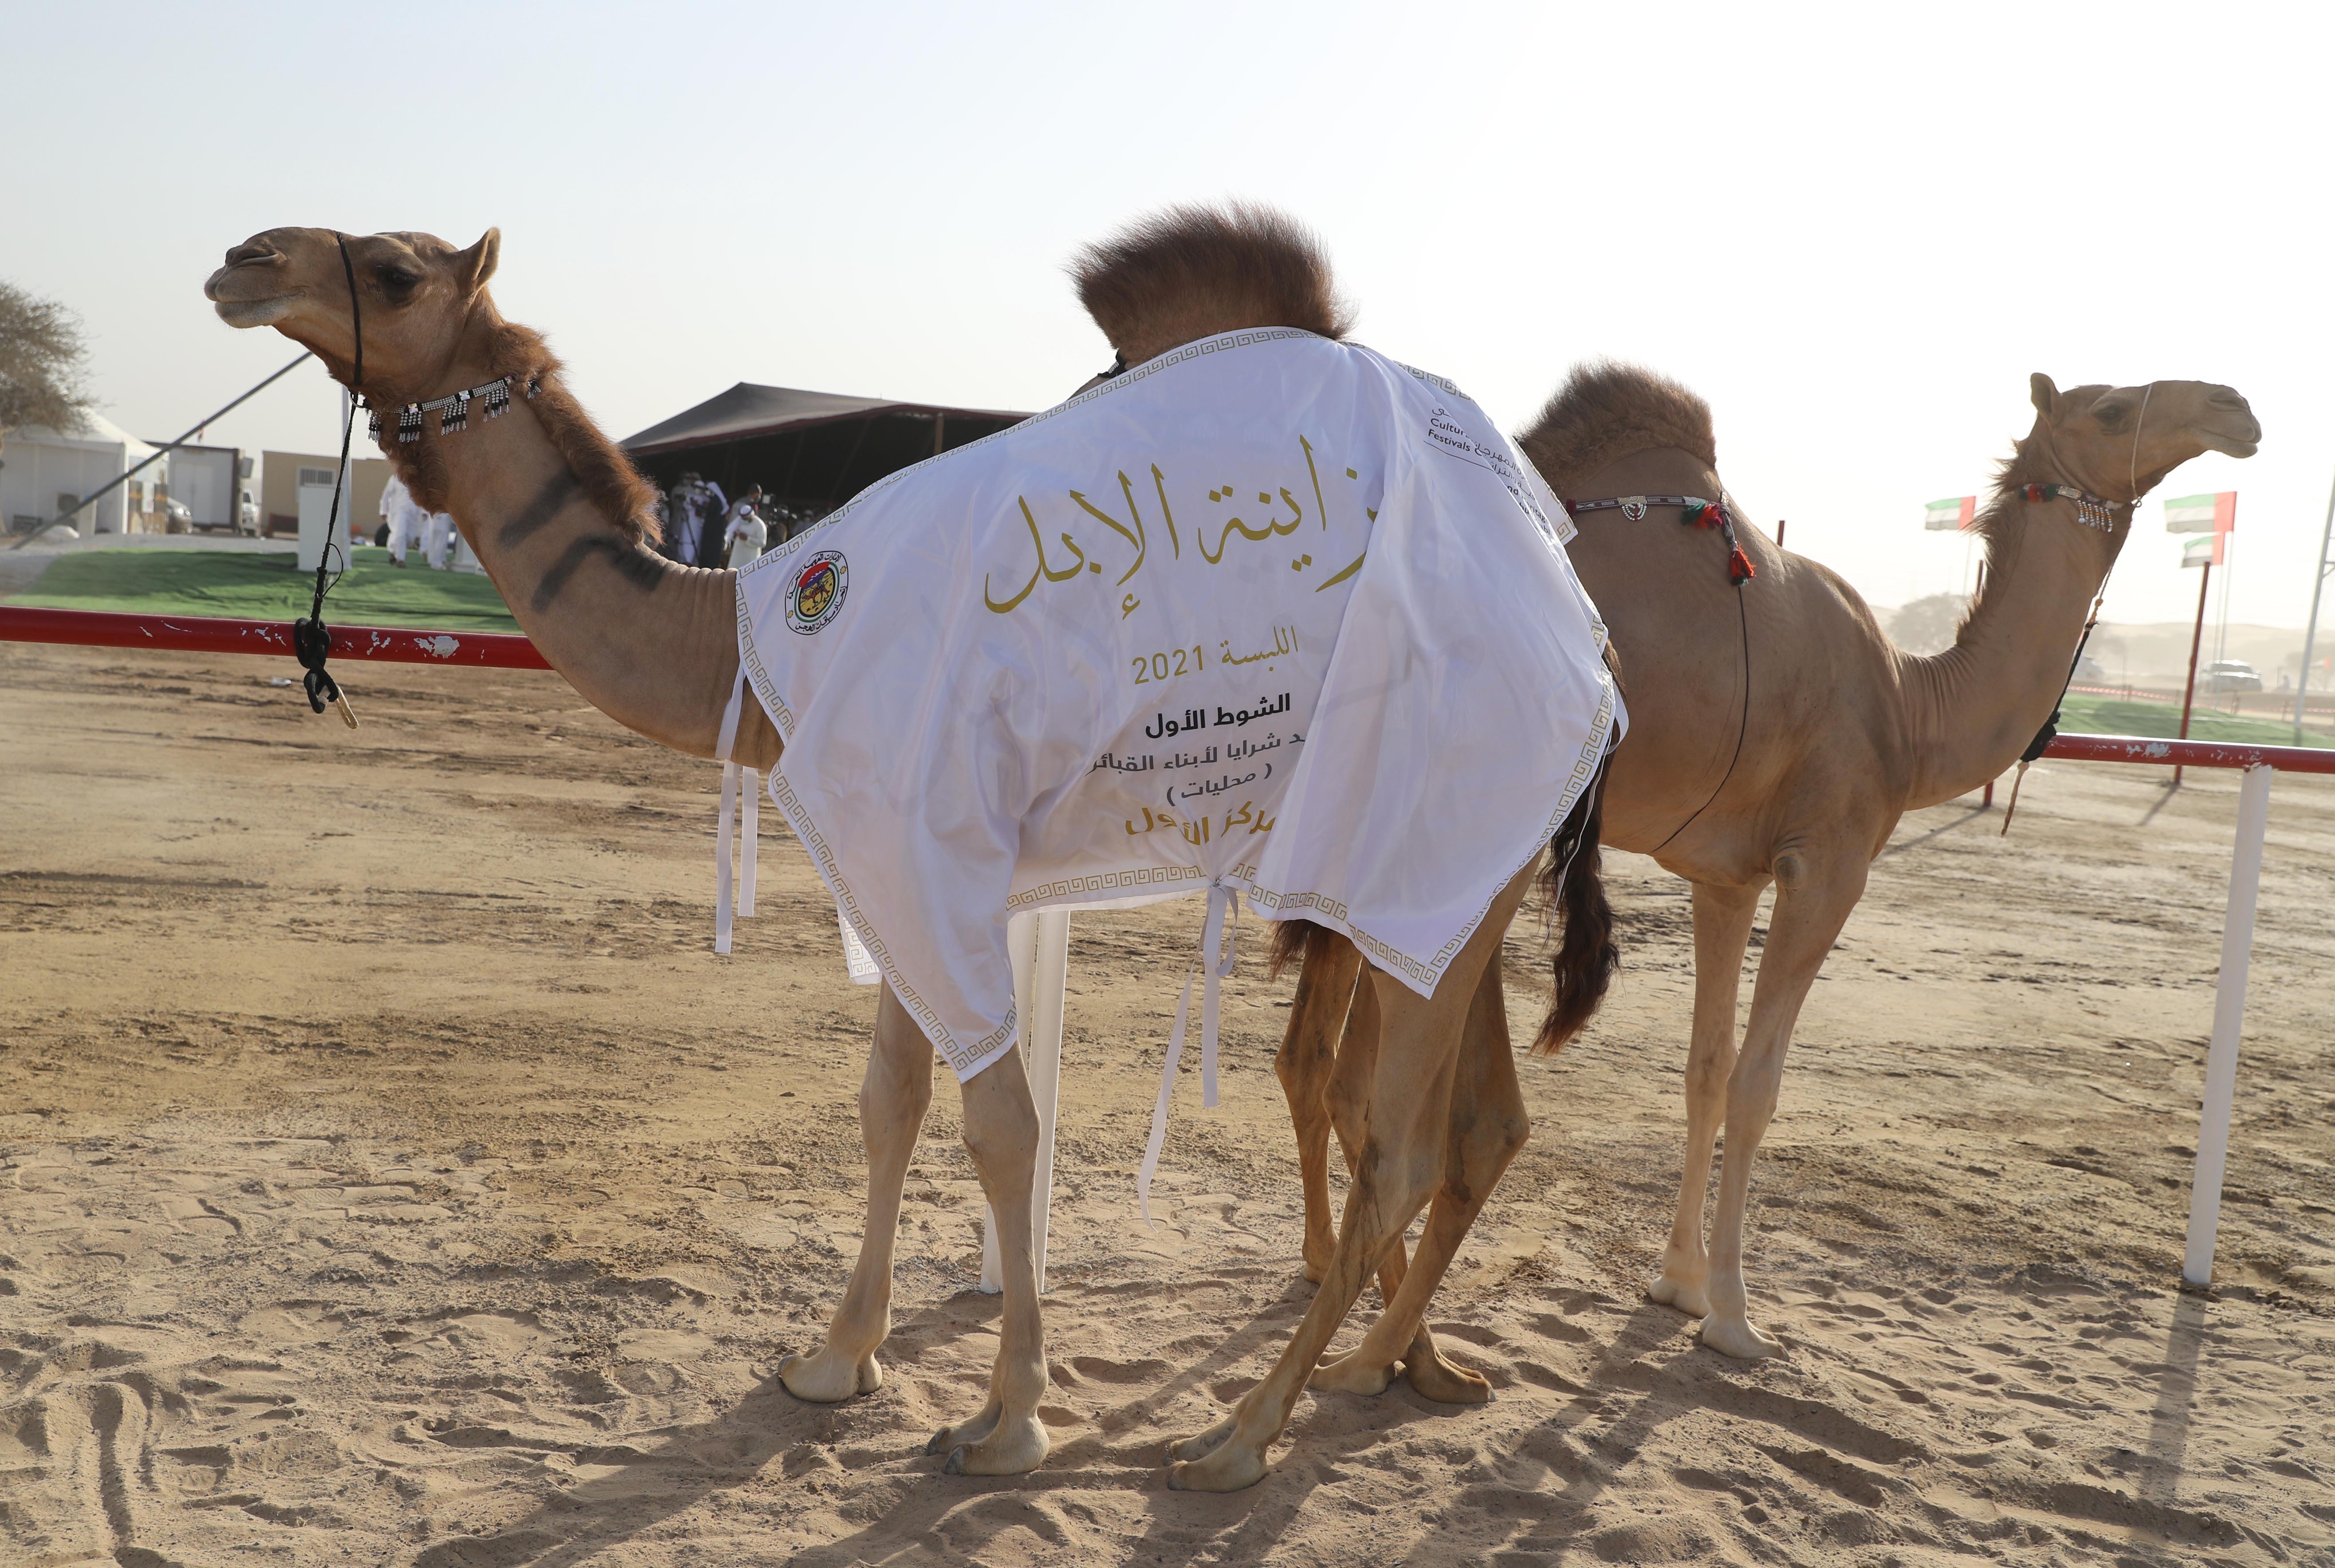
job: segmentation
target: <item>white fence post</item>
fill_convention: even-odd
[[[1013,917],[1009,923],[1008,940],[1014,974],[1017,1012],[1024,1029],[1026,1070],[1040,1123],[1040,1142],[1033,1176],[1032,1210],[1032,1248],[1039,1291],[1045,1290],[1047,1247],[1065,1002],[1070,913],[1067,909],[1051,909]],[[1003,1288],[994,1211],[984,1207],[981,1291],[997,1294]]]
[[[2237,816],[2231,882],[2207,1062],[2183,1278],[2193,1286],[2205,1287],[2211,1280],[2244,1007],[2247,978],[2273,768],[2260,764],[2243,772]]]

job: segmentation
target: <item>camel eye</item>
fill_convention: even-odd
[[[393,301],[400,301],[411,295],[421,281],[419,276],[400,267],[391,266],[379,268],[377,277],[385,294]]]
[[[2102,426],[2112,429],[2119,425],[2126,411],[2119,405],[2110,405],[2095,409],[2095,417]]]

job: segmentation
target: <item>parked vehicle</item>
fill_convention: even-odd
[[[2204,673],[2205,689],[2212,692],[2262,692],[2265,687],[2260,673],[2243,661],[2214,661],[2206,666]]]

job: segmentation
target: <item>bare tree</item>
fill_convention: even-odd
[[[40,299],[5,281],[0,281],[0,441],[16,427],[38,423],[68,433],[81,430],[92,402],[84,379],[87,353],[80,319],[56,301]]]

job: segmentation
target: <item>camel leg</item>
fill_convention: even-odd
[[[960,1475],[1012,1475],[1032,1470],[1044,1458],[1051,1442],[1036,1410],[1047,1384],[1032,1237],[1033,1188],[1040,1132],[1038,1116],[1019,1050],[1012,1050],[964,1085],[964,1138],[995,1218],[1003,1304],[1001,1343],[993,1367],[990,1398],[981,1413],[966,1423],[936,1432],[925,1451],[947,1454],[945,1471]]]
[[[1529,882],[1529,866],[1505,889],[1429,999],[1422,999],[1391,977],[1373,971],[1368,977],[1379,1007],[1381,1024],[1366,1132],[1330,1268],[1297,1331],[1268,1376],[1247,1393],[1226,1419],[1190,1439],[1169,1445],[1171,1488],[1226,1492],[1252,1485],[1266,1473],[1265,1451],[1284,1432],[1297,1399],[1369,1275],[1443,1179],[1454,1070],[1475,989],[1486,963],[1496,961],[1501,941]]]
[[[1732,1357],[1749,1359],[1778,1353],[1782,1345],[1749,1322],[1742,1265],[1742,1239],[1752,1159],[1775,1111],[1787,1050],[1800,1006],[1865,886],[1866,864],[1815,864],[1799,852],[1779,856],[1776,866],[1777,897],[1759,971],[1745,1041],[1729,1084],[1720,1192],[1712,1234],[1709,1312],[1700,1326],[1700,1341]]]
[[[1688,1128],[1681,1192],[1660,1277],[1648,1288],[1651,1299],[1698,1318],[1709,1313],[1708,1260],[1703,1234],[1704,1203],[1714,1142],[1726,1102],[1726,1089],[1737,1060],[1736,1028],[1742,963],[1764,882],[1739,888],[1695,883],[1692,888],[1696,984],[1691,1050],[1685,1076]]]
[[[1416,1392],[1446,1403],[1483,1403],[1490,1398],[1490,1383],[1480,1375],[1443,1360],[1424,1321],[1427,1307],[1463,1239],[1502,1174],[1529,1136],[1530,1122],[1515,1073],[1501,975],[1493,963],[1478,982],[1453,1081],[1443,1184],[1435,1195],[1419,1251],[1407,1270],[1396,1268],[1391,1290],[1383,1267],[1381,1279],[1388,1307],[1354,1350],[1318,1370],[1310,1382],[1313,1388],[1373,1395],[1385,1389],[1399,1358]],[[1402,1248],[1400,1237],[1389,1252],[1390,1263],[1400,1263]]]
[[[1350,1173],[1358,1168],[1369,1128],[1369,1107],[1380,1040],[1380,1016],[1375,986],[1357,986],[1323,1102]],[[1407,1375],[1421,1396],[1456,1404],[1479,1402],[1489,1396],[1487,1383],[1441,1358],[1423,1323],[1401,1355]],[[1371,1371],[1348,1356],[1326,1364],[1311,1384],[1317,1389],[1373,1396],[1383,1391],[1392,1376],[1392,1357]],[[1382,1307],[1394,1302],[1409,1270],[1405,1243],[1399,1232],[1381,1259],[1377,1274]]]
[[[933,1048],[887,984],[882,988],[875,1035],[859,1099],[859,1113],[870,1177],[862,1245],[847,1292],[829,1326],[825,1346],[807,1355],[790,1356],[780,1362],[777,1373],[790,1393],[808,1401],[830,1402],[876,1391],[883,1378],[874,1353],[888,1333],[893,1259],[903,1185],[932,1093]]]
[[[1274,1067],[1290,1107],[1297,1144],[1304,1205],[1303,1276],[1312,1282],[1321,1281],[1337,1241],[1328,1182],[1328,1143],[1332,1125],[1324,1097],[1339,1054],[1336,1043],[1342,1027],[1346,1025],[1361,956],[1350,942],[1342,937],[1314,944],[1302,969],[1289,1023]]]

